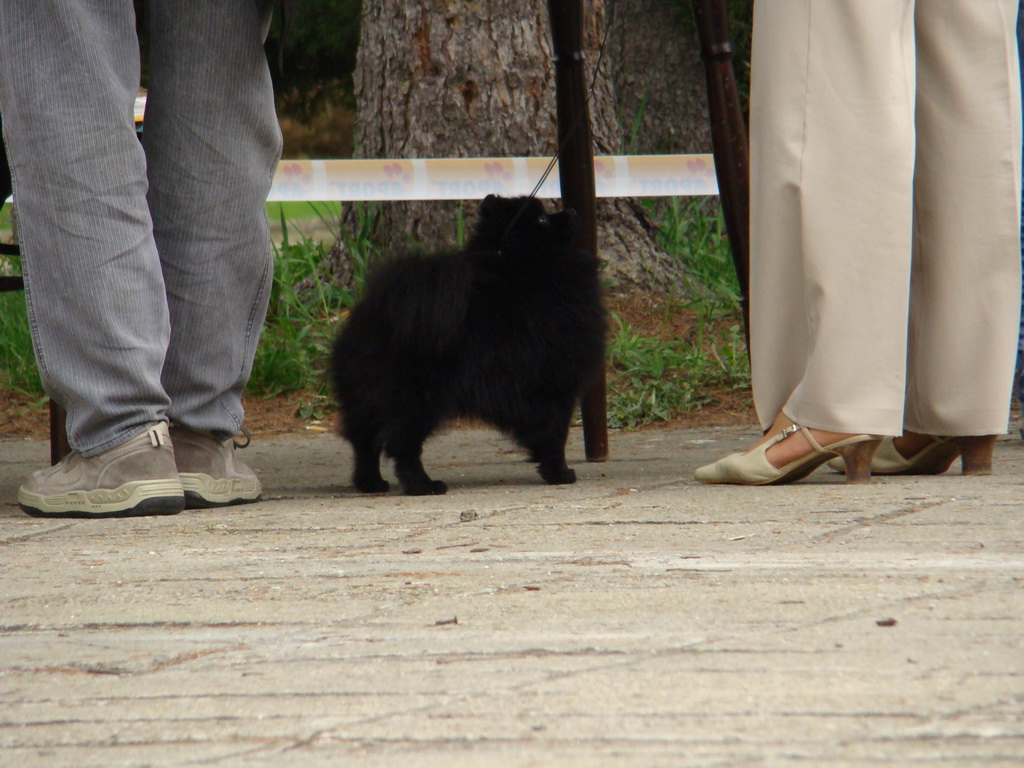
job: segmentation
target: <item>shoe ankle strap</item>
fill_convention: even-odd
[[[824,451],[824,449],[813,436],[808,429],[798,424],[794,423],[788,427],[784,428],[776,439],[776,443],[781,441],[796,433],[802,433],[804,437],[814,450],[818,452]]]

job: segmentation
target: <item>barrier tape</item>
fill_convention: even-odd
[[[545,171],[550,158],[520,158],[333,160],[282,160],[277,168],[267,202],[318,201],[475,200],[491,194],[514,196],[530,194]],[[596,194],[598,198],[718,195],[713,156],[709,154],[685,155],[597,156],[594,161]],[[560,197],[559,174],[552,172],[537,194],[544,199]]]
[[[545,171],[550,157],[514,158],[339,160],[284,160],[278,166],[268,198],[270,202],[297,201],[387,201],[410,200],[460,200],[481,199],[489,194],[516,196],[530,194]],[[597,197],[642,197],[718,195],[713,157],[709,154],[677,155],[600,156],[594,159]],[[560,197],[558,173],[552,172],[537,194],[544,198]]]
[[[482,200],[488,194],[515,196],[530,194],[544,173],[551,159],[543,157],[515,158],[337,160],[286,160],[279,163],[267,202],[315,201]],[[712,154],[677,155],[598,156],[594,159],[596,194],[600,198],[717,195],[718,191]],[[543,198],[560,197],[559,174],[552,172],[537,194]],[[135,102],[135,121],[141,128],[148,94],[141,88]]]
[[[489,194],[517,196],[530,194],[544,173],[551,159],[543,157],[512,158],[337,160],[284,160],[278,164],[267,202],[321,201],[469,200],[482,198]],[[709,154],[676,155],[597,156],[594,160],[596,196],[602,198],[718,195],[713,156]],[[552,172],[536,195],[543,198],[560,198],[559,174]],[[147,98],[146,89],[140,89],[134,104],[134,120],[142,130]]]

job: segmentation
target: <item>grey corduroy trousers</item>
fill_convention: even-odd
[[[193,429],[233,435],[243,423],[241,392],[248,379],[270,292],[273,266],[265,203],[282,144],[263,44],[269,27],[271,4],[265,0],[148,0],[145,16],[150,42],[148,99],[142,143],[137,139],[132,110],[140,80],[140,55],[132,0],[3,0],[0,4],[0,109],[13,175],[29,315],[36,355],[47,393],[67,410],[69,442],[80,454],[94,455],[124,442],[154,422],[170,419]]]

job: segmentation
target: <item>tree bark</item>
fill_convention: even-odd
[[[609,0],[611,8],[609,51],[617,65],[614,71],[614,87],[617,98],[625,151],[630,154],[684,153],[710,153],[711,137],[704,75],[696,29],[682,10],[663,0]]]
[[[545,0],[429,0],[417,4],[402,0],[364,2],[360,44],[354,81],[357,101],[355,157],[389,158],[509,156],[550,156],[556,152],[556,125],[550,27]],[[600,200],[598,246],[607,284],[616,289],[671,290],[678,280],[677,267],[657,243],[655,226],[636,200]],[[606,21],[606,0],[588,2],[584,36],[588,82],[595,82],[590,101],[596,154],[616,154],[622,151],[622,130],[617,117],[614,51],[600,52]],[[430,202],[386,203],[380,209],[375,239],[384,250],[407,249],[410,242],[431,249],[452,244],[456,237],[459,204]],[[341,281],[347,269],[345,247],[342,242],[330,253],[329,267]],[[471,214],[477,203],[469,202],[462,209]],[[600,60],[600,70],[595,80],[594,69]]]

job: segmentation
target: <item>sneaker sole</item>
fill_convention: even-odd
[[[115,489],[97,489],[90,491],[73,491],[62,494],[46,495],[32,493],[19,489],[18,498],[19,507],[27,514],[36,517],[98,518],[129,517],[177,514],[185,508],[185,498],[180,483],[173,480],[129,482]]]
[[[204,509],[250,503],[259,500],[262,492],[258,480],[241,478],[224,478],[218,479],[202,473],[178,473],[184,492],[186,509]]]

